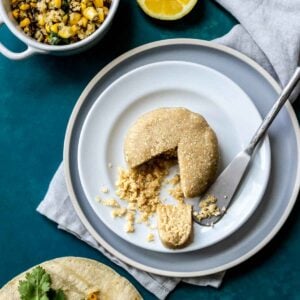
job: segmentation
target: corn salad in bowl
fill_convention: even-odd
[[[11,7],[13,16],[26,35],[33,38],[39,42],[50,45],[65,45],[74,43],[84,39],[92,34],[101,26],[109,12],[112,0],[10,0]]]

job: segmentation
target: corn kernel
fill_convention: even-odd
[[[20,10],[16,9],[12,11],[12,13],[15,19],[17,19],[19,16],[19,11]]]
[[[30,3],[31,8],[36,8],[37,7],[37,3],[33,2]]]
[[[99,22],[103,23],[101,22],[103,22],[105,17],[104,16],[104,12],[102,8],[101,8],[97,10],[98,12],[98,16]]]
[[[74,35],[74,33],[71,27],[69,26],[64,26],[58,31],[58,35],[61,37],[66,39],[69,38]]]
[[[47,23],[45,26],[45,28],[47,33],[50,33],[51,29],[50,31],[50,27]]]
[[[27,26],[31,23],[29,18],[27,18],[23,19],[20,23],[20,27],[23,28]]]
[[[71,25],[76,25],[79,21],[81,18],[81,14],[77,13],[72,13],[70,14],[69,23]]]
[[[80,21],[82,25],[82,27],[86,28],[84,27],[86,27],[88,22],[87,18],[83,17],[80,19]]]
[[[104,6],[103,8],[105,16],[108,15],[109,9],[108,8]]]
[[[95,8],[91,7],[86,8],[83,12],[84,17],[85,17],[89,20],[93,21],[94,20],[98,17],[97,10],[96,12]]]
[[[54,24],[50,27],[51,31],[57,33],[58,31],[58,25],[60,24],[57,23],[55,24]]]
[[[54,7],[59,9],[60,7],[61,9],[61,0],[54,0]]]
[[[81,9],[83,12],[86,8],[87,7],[85,3],[81,3]]]
[[[26,3],[22,4],[19,6],[20,9],[24,11],[29,9],[30,7],[30,5]]]
[[[38,18],[38,23],[40,26],[44,26],[45,24],[45,19],[43,15],[38,15],[37,20]]]
[[[63,22],[65,25],[68,21],[68,15],[67,14],[63,16]]]
[[[103,1],[104,0],[93,0],[94,6],[98,8],[102,8],[104,6]]]
[[[78,28],[79,30],[78,26],[74,25],[72,25],[71,28],[74,34],[78,33]]]

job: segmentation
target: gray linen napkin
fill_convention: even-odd
[[[224,0],[216,0],[239,20],[240,24],[235,26],[228,34],[214,41],[238,50],[255,60],[269,72],[281,85],[285,85],[295,69],[299,60],[300,44],[300,0],[246,0],[242,1]],[[123,263],[105,250],[97,243],[82,224],[75,212],[69,198],[65,182],[63,170],[63,165],[61,164],[51,182],[49,188],[45,197],[36,210],[58,224],[58,228],[68,231],[91,246],[97,249],[112,261],[126,270],[132,275],[146,288],[160,299],[164,299],[176,286],[182,280],[179,278],[169,278],[143,272]],[[183,279],[183,281],[200,286],[208,286],[219,287],[224,276],[224,272],[213,275],[195,278],[189,278]]]
[[[146,288],[154,294],[160,299],[164,299],[175,287],[179,282],[181,278],[168,278],[144,272],[136,269],[124,263],[109,253],[102,247],[95,240],[88,232],[79,219],[71,203],[67,190],[64,178],[63,163],[61,163],[51,182],[47,193],[44,199],[37,208],[37,211],[46,216],[51,220],[57,223],[59,228],[68,231],[91,246],[97,249],[112,261],[126,270],[138,281]],[[185,281],[195,284],[205,286],[209,285],[217,288],[221,283],[224,273],[219,273],[214,275],[205,277],[186,279]]]

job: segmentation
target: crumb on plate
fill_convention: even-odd
[[[119,176],[116,185],[116,194],[122,199],[128,202],[131,210],[134,206],[142,215],[139,221],[146,222],[151,215],[156,212],[157,205],[161,203],[160,198],[160,191],[164,178],[168,174],[170,166],[174,165],[174,160],[165,160],[157,158],[152,160],[147,163],[135,168],[127,170],[120,168],[119,171]]]
[[[120,205],[114,198],[110,198],[108,199],[102,200],[101,202],[104,206],[117,207],[115,208],[120,207]]]
[[[149,233],[147,236],[147,241],[150,242],[154,241],[155,238],[153,233]]]
[[[126,208],[122,207],[121,208],[117,208],[113,210],[112,210],[111,214],[113,218],[119,217],[123,217],[126,214],[127,210]]]
[[[101,188],[101,192],[104,193],[108,193],[109,191],[109,189],[108,188],[104,186],[104,187]]]
[[[98,194],[95,198],[95,201],[100,203],[101,201],[101,199],[99,195]]]
[[[217,204],[217,199],[216,197],[212,195],[208,195],[205,199],[201,200],[199,204],[200,210],[199,212],[194,211],[193,214],[197,219],[199,221],[215,216],[217,216],[221,215],[221,211]]]

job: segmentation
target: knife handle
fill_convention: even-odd
[[[300,67],[297,67],[292,77],[288,83],[283,90],[278,99],[274,104],[273,106],[262,122],[258,129],[254,135],[245,151],[250,155],[252,154],[255,148],[260,141],[265,135],[266,132],[277,115],[297,85],[300,79]]]

